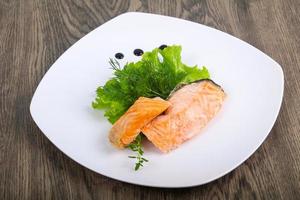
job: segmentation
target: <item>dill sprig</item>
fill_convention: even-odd
[[[143,163],[149,161],[146,158],[142,157],[144,153],[144,151],[142,149],[142,143],[141,145],[142,138],[141,134],[139,135],[138,135],[134,141],[128,146],[132,151],[136,152],[136,156],[129,156],[127,157],[136,159],[135,168],[134,168],[136,172],[140,167],[143,167]]]
[[[115,74],[117,78],[121,79],[123,77],[127,77],[125,78],[131,81],[131,82],[135,82],[135,80],[139,79],[139,74],[130,74],[122,73],[121,71],[122,69],[119,62],[115,59],[109,58],[109,64],[110,64],[112,69],[116,71],[121,72],[116,74]],[[160,97],[164,99],[167,97],[164,95],[148,87],[146,87],[144,92],[147,93],[147,96]],[[163,76],[162,74],[161,76]],[[150,64],[151,66],[151,63]]]
[[[112,69],[116,71],[121,70],[121,67],[119,63],[116,59],[109,58],[109,64],[111,65]]]

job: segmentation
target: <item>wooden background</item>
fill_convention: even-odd
[[[66,0],[0,0],[0,153],[0,199],[161,199],[294,199],[300,199],[300,55],[300,0],[213,0],[209,1],[141,0],[128,1]],[[154,13],[178,17],[205,24],[226,32],[244,40],[265,52],[277,61],[283,68],[285,76],[285,87],[284,98],[280,114],[275,125],[267,139],[259,149],[245,163],[229,174],[211,183],[197,187],[181,189],[164,189],[144,187],[128,184],[106,178],[83,167],[71,160],[60,151],[44,136],[31,119],[29,108],[30,101],[34,91],[42,77],[55,60],[74,43],[86,34],[111,18],[127,11],[137,11]]]

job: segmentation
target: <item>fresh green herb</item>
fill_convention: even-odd
[[[119,62],[115,59],[110,58],[109,63],[111,65],[112,69],[116,71],[121,70],[121,68]]]
[[[204,67],[201,69],[196,66],[190,67],[182,63],[181,58],[181,46],[173,46],[169,46],[161,50],[156,47],[153,51],[144,53],[141,60],[135,63],[127,63],[122,69],[119,63],[115,60],[110,59],[110,64],[114,71],[114,77],[107,81],[104,86],[100,86],[97,90],[97,96],[95,100],[92,104],[92,107],[96,109],[101,109],[105,110],[105,115],[112,124],[119,119],[136,100],[140,97],[159,97],[166,99],[178,83],[188,83],[197,80],[209,78],[209,71]]]
[[[127,157],[136,159],[135,168],[136,172],[140,167],[143,167],[143,163],[146,162],[148,162],[148,160],[143,157],[142,157],[144,153],[143,149],[142,151],[142,146],[141,142],[142,140],[142,136],[140,133],[133,142],[128,146],[132,151],[136,152],[137,155],[135,156],[129,156]]]

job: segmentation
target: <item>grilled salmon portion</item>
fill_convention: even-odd
[[[206,126],[209,121],[216,115],[221,108],[226,95],[220,86],[219,86],[209,79],[199,81],[186,85],[182,86],[174,92],[172,92],[168,101],[172,104],[165,112],[165,113],[159,116],[154,119],[142,129],[143,134],[158,148],[163,152],[167,152],[177,147],[185,141],[198,134],[201,129]]]
[[[166,110],[170,105],[170,103],[158,97],[154,98],[150,98],[140,97],[127,111],[127,112],[118,119],[113,125],[110,131],[109,135],[109,139],[111,143],[115,146],[119,148],[123,148],[132,142],[141,131],[141,129],[153,119]]]

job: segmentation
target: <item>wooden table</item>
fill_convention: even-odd
[[[300,14],[300,0],[229,0],[195,1],[178,1],[168,0],[164,1],[136,0],[129,1],[65,0],[26,0],[21,1],[13,0],[0,0],[0,141],[0,199],[185,199],[300,199]],[[186,19],[208,25],[231,34],[248,42],[272,57],[283,67],[285,78],[285,90],[281,111],[276,123],[267,139],[259,149],[246,162],[229,174],[211,183],[197,187],[181,189],[164,189],[144,187],[119,182],[95,173],[79,165],[66,156],[59,150],[44,136],[31,119],[29,111],[29,105],[34,91],[42,77],[55,60],[74,43],[86,34],[111,18],[127,11],[137,11],[154,13],[172,16]],[[254,78],[256,74],[249,74],[249,79]]]

